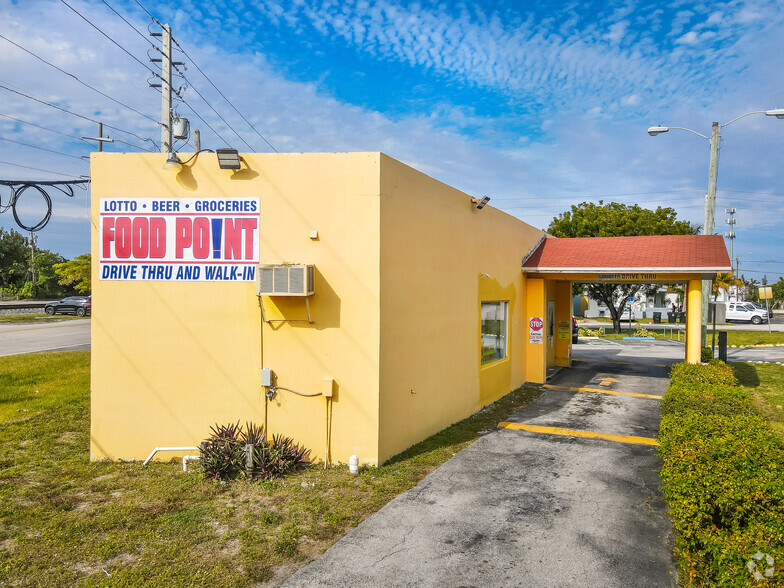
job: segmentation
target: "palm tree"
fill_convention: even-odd
[[[743,284],[740,279],[735,278],[733,272],[726,272],[724,273],[717,273],[712,282],[712,292],[714,296],[714,302],[716,301],[719,291],[720,290],[724,290],[729,293],[730,286],[742,286]]]

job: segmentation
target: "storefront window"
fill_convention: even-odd
[[[481,364],[484,365],[507,357],[508,311],[508,302],[482,302],[481,307]]]

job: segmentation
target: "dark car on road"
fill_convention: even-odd
[[[79,316],[84,316],[91,313],[91,298],[82,296],[71,296],[58,301],[47,303],[44,309],[47,315],[54,315],[57,313],[64,313],[75,314]]]

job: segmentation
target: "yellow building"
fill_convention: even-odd
[[[544,240],[543,232],[471,197],[380,153],[324,154],[244,154],[241,171],[220,169],[215,155],[203,153],[176,169],[164,169],[165,155],[98,153],[92,157],[92,246],[93,256],[91,458],[143,459],[155,446],[198,446],[215,423],[246,422],[266,423],[269,432],[287,434],[310,449],[314,458],[345,462],[354,454],[365,464],[380,464],[417,442],[482,408],[526,382],[544,383],[549,367],[571,363],[571,280],[582,279],[579,274],[548,273],[520,266]]]

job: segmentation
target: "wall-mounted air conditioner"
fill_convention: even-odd
[[[262,265],[258,266],[256,286],[257,285],[257,296],[309,296],[315,293],[315,265],[282,264],[280,265]]]

